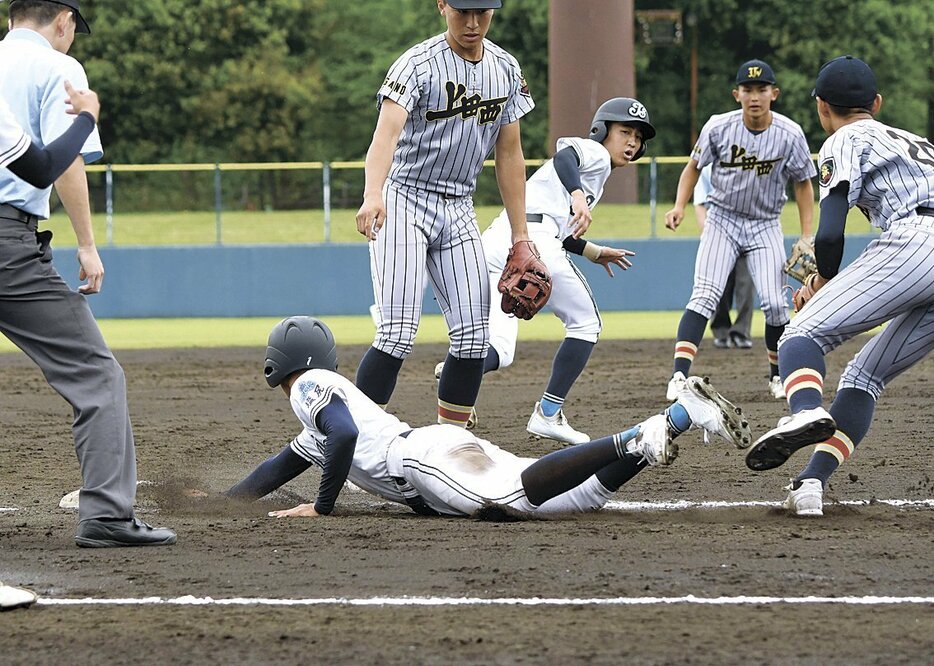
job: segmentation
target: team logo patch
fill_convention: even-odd
[[[636,101],[630,107],[628,111],[629,115],[635,118],[645,119],[647,116],[647,110],[641,103]]]
[[[748,77],[754,79],[760,77],[762,74],[762,68],[759,66],[751,66],[747,68],[748,72]]]
[[[529,88],[525,78],[520,73],[520,86],[519,93],[525,96],[530,96]]]
[[[835,172],[835,162],[832,157],[826,159],[820,164],[819,171],[819,181],[820,185],[826,187],[832,182]]]

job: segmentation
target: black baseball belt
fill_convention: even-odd
[[[929,216],[934,217],[934,208],[925,206],[921,206],[916,209],[916,213],[920,216]]]
[[[527,214],[526,219],[527,223],[541,223],[543,220],[543,214]]]
[[[26,212],[14,206],[7,204],[0,204],[0,218],[13,220],[27,224],[39,221],[39,217]]]

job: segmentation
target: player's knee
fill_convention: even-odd
[[[838,392],[843,389],[847,388],[860,390],[870,394],[877,403],[885,387],[885,383],[884,378],[875,376],[864,368],[856,366],[852,360],[841,375],[838,386]]]
[[[599,338],[602,328],[599,318],[596,317],[578,322],[570,322],[565,326],[566,330],[566,337],[578,339],[595,344]]]
[[[504,344],[500,341],[495,339],[491,339],[490,344],[490,349],[495,351],[499,359],[498,369],[503,369],[510,366],[514,362],[516,346],[514,341],[512,344]]]
[[[713,317],[719,302],[719,297],[715,297],[709,294],[692,296],[685,309],[690,310],[709,320]]]
[[[402,322],[390,323],[383,320],[377,329],[373,347],[396,358],[405,359],[413,350],[418,324]]]
[[[470,324],[450,331],[450,351],[453,356],[460,358],[481,358],[490,341],[489,328],[484,322],[483,324]]]

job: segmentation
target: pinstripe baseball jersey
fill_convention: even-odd
[[[0,167],[4,167],[22,156],[30,146],[30,140],[11,112],[6,102],[0,98]]]
[[[551,159],[544,163],[528,180],[526,186],[526,212],[533,214],[540,214],[556,222],[560,227],[552,231],[558,239],[563,239],[570,235],[569,221],[571,217],[571,196],[559,179]],[[600,199],[612,170],[610,154],[602,144],[589,138],[567,137],[556,140],[556,152],[570,146],[578,155],[581,185],[590,209],[594,208]],[[508,216],[503,209],[492,224],[509,228]]]
[[[799,182],[815,177],[816,172],[803,131],[799,125],[783,115],[773,112],[771,126],[760,132],[752,132],[744,125],[742,108],[728,113],[712,116],[704,126],[690,156],[698,162],[698,169],[712,162],[711,189],[708,199],[712,215],[716,214],[716,208],[753,220],[769,220],[778,218],[787,199],[786,186],[788,180]]]
[[[901,129],[888,126],[873,119],[867,119],[847,124],[833,133],[824,143],[819,153],[820,195],[823,200],[838,183],[849,182],[849,205],[859,207],[873,225],[884,230],[896,225],[923,226],[934,229],[934,217],[918,217],[916,211],[919,206],[934,207],[934,146],[926,139]]]
[[[293,383],[290,394],[290,401],[294,412],[304,427],[303,431],[289,445],[296,454],[320,467],[324,467],[326,437],[316,424],[317,416],[336,394],[345,402],[358,429],[358,436],[351,469],[347,477],[360,488],[389,500],[405,503],[397,485],[387,472],[386,458],[389,445],[398,435],[412,429],[408,425],[382,409],[370,400],[351,382],[337,373],[322,369],[313,369],[304,373]]]
[[[377,94],[378,106],[387,98],[407,109],[408,117],[399,138],[389,175],[392,182],[453,196],[472,195],[484,160],[492,151],[502,125],[515,122],[535,107],[517,61],[508,52],[486,39],[483,43],[483,58],[478,62],[470,62],[455,54],[442,33],[410,48],[393,64]]]

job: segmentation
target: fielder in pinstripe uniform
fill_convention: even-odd
[[[770,109],[780,92],[771,68],[762,60],[752,60],[739,67],[733,94],[741,109],[711,117],[703,128],[689,160],[680,177],[675,207],[666,213],[666,226],[675,231],[684,218],[684,209],[698,180],[699,169],[713,163],[707,221],[702,233],[696,259],[693,291],[678,329],[672,377],[668,387],[668,398],[673,399],[690,370],[708,321],[714,313],[738,256],[745,257],[765,314],[765,339],[769,365],[769,390],[776,399],[784,397],[778,375],[777,343],[789,319],[783,290],[785,253],[779,216],[787,199],[785,188],[789,180],[793,182],[802,235],[811,236],[814,192],[810,179],[816,175],[804,134],[798,124]]]
[[[795,450],[817,443],[807,467],[792,481],[784,507],[798,516],[822,516],[822,491],[833,471],[850,456],[869,429],[876,404],[886,384],[926,356],[934,346],[934,145],[927,139],[874,120],[882,104],[873,72],[862,60],[843,55],[825,64],[819,72],[814,91],[820,123],[829,136],[819,152],[820,222],[815,246],[818,269],[817,291],[797,315],[780,340],[780,372],[792,414],[758,440],[747,457],[747,465],[757,471],[781,466]],[[845,368],[829,413],[821,406],[826,354],[850,338],[887,322],[886,328],[867,343]],[[840,271],[847,211],[856,205],[882,233],[846,268]]]
[[[261,498],[315,464],[323,470],[316,502],[269,514],[279,517],[328,515],[348,479],[363,490],[390,501],[407,505],[420,515],[469,516],[490,505],[527,513],[549,514],[592,511],[601,508],[620,487],[648,465],[669,465],[679,452],[675,438],[692,427],[702,428],[706,434],[717,434],[738,447],[746,447],[752,439],[741,411],[722,397],[706,380],[690,377],[677,401],[664,411],[623,432],[554,452],[538,460],[518,457],[460,427],[444,424],[414,429],[382,409],[345,378],[336,373],[337,357],[334,337],[324,323],[310,317],[289,317],[275,326],[269,337],[263,373],[269,386],[282,388],[303,428],[297,438],[225,493],[230,497],[252,499]]]
[[[379,118],[367,156],[364,201],[356,217],[358,231],[370,239],[371,277],[379,315],[375,341],[360,363],[355,383],[380,406],[388,404],[404,359],[410,354],[420,318],[426,270],[449,329],[450,347],[438,388],[438,422],[466,425],[479,391],[489,339],[490,283],[471,196],[484,160],[495,146],[496,176],[509,219],[513,242],[528,239],[525,215],[525,171],[518,120],[535,107],[515,58],[485,38],[500,0],[437,0],[437,7],[447,22],[447,31],[410,48],[394,63],[378,92]]]
[[[571,427],[564,414],[563,404],[574,383],[585,368],[602,328],[600,313],[587,281],[567,253],[578,254],[604,266],[612,278],[612,264],[624,270],[630,266],[631,251],[597,245],[582,238],[592,222],[592,210],[602,196],[605,185],[613,170],[641,157],[645,152],[646,144],[656,133],[645,106],[634,98],[620,97],[605,101],[593,115],[588,138],[568,137],[557,139],[555,155],[529,178],[526,188],[526,209],[530,235],[551,275],[553,288],[547,305],[563,323],[566,335],[553,360],[551,376],[540,401],[535,404],[527,426],[531,434],[573,444],[589,441],[589,436]],[[514,360],[520,320],[493,307],[490,314],[490,348],[484,363],[484,373],[508,367]],[[494,289],[505,264],[510,245],[510,229],[506,211],[502,211],[482,235],[491,284]]]

